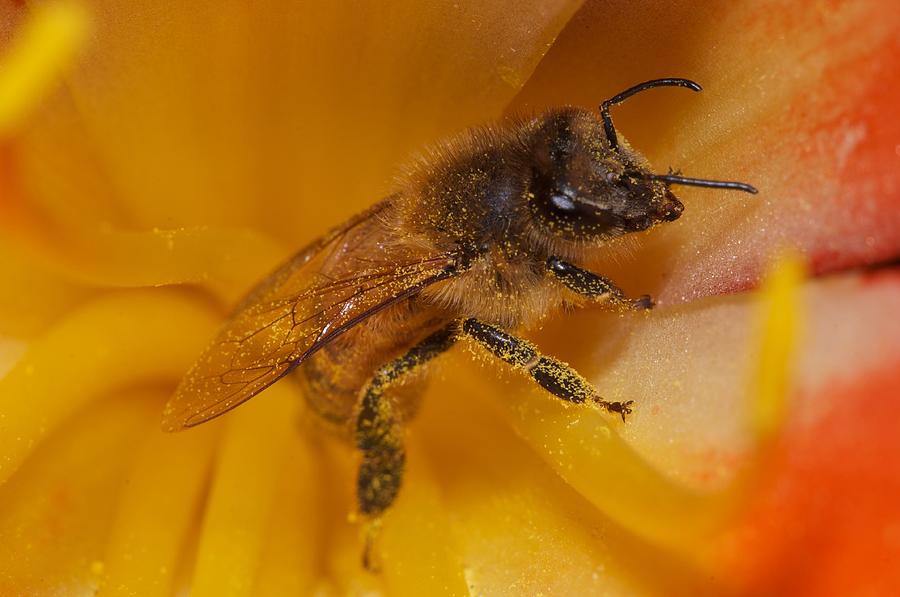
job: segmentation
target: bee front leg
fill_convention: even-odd
[[[578,267],[562,260],[557,257],[552,256],[547,259],[547,267],[550,273],[560,280],[566,287],[582,296],[595,300],[610,300],[615,303],[633,309],[648,309],[653,307],[654,302],[648,294],[635,299],[628,299],[624,294],[613,282],[604,277]]]
[[[485,348],[495,356],[515,367],[524,371],[538,384],[555,396],[564,400],[575,403],[594,402],[612,413],[619,414],[624,421],[625,415],[630,414],[632,401],[622,402],[612,402],[602,399],[592,385],[569,365],[553,358],[541,354],[534,345],[495,326],[475,319],[466,319],[462,325],[462,332]]]
[[[397,418],[393,402],[386,392],[391,386],[398,383],[407,375],[450,348],[456,340],[458,325],[454,323],[429,336],[406,353],[380,368],[365,389],[357,419],[355,436],[357,447],[363,452],[357,480],[357,493],[359,512],[368,519],[363,557],[363,566],[370,570],[376,569],[371,556],[372,544],[380,524],[380,516],[393,502],[401,486],[405,460],[400,423]]]

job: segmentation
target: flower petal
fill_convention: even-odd
[[[214,330],[214,318],[206,306],[182,293],[155,290],[131,292],[107,296],[88,304],[71,314],[43,338],[33,343],[11,371],[0,380],[0,455],[0,483],[6,480],[45,435],[92,400],[123,386],[177,379]]]
[[[384,518],[384,528],[374,550],[384,552],[381,566],[387,588],[391,595],[418,595],[425,594],[453,596],[469,595],[460,550],[438,488],[441,469],[427,466],[424,449],[418,442],[407,442],[408,457],[404,477],[403,491]]]
[[[24,142],[28,170],[38,179],[62,175],[41,152],[62,136],[63,148],[79,137],[88,142],[81,151],[67,150],[67,155],[89,161],[100,166],[131,225],[141,228],[199,225],[243,225],[270,230],[291,243],[377,199],[397,162],[435,137],[498,114],[534,68],[550,42],[579,4],[578,0],[446,4],[428,2],[302,5],[274,1],[252,7],[242,2],[172,3],[164,8],[156,2],[96,3],[97,40],[80,71],[68,80],[72,98],[58,98],[53,118],[45,118]],[[65,210],[66,193],[47,188],[42,203]],[[71,135],[78,122],[86,133]]]
[[[0,327],[0,335],[8,335],[20,338],[32,337],[46,331],[77,304],[87,299],[91,294],[91,290],[60,279],[51,273],[23,259],[19,248],[13,249],[5,240],[0,240]]]
[[[133,437],[144,429],[154,403],[140,394],[129,394],[96,403],[66,423],[35,451],[27,464],[0,488],[0,559],[3,563],[0,592],[5,595],[89,594],[95,593],[102,577],[105,541],[125,473],[133,455]]]
[[[324,523],[322,513],[322,505],[326,498],[323,494],[315,460],[317,453],[313,451],[306,434],[293,427],[288,434],[288,443],[285,449],[289,462],[281,471],[281,483],[276,493],[268,528],[263,535],[265,543],[259,559],[259,567],[253,593],[255,597],[311,594],[315,585],[320,582]],[[288,422],[295,427],[292,416]]]
[[[21,270],[53,273],[69,282],[102,287],[132,287],[190,283],[205,286],[230,303],[246,291],[247,286],[283,258],[284,250],[264,235],[247,229],[185,228],[170,230],[125,231],[108,225],[98,229],[96,222],[86,224],[83,214],[69,218],[60,226],[49,220],[30,201],[41,194],[39,190],[27,188],[26,181],[43,181],[49,179],[29,177],[18,171],[20,157],[15,148],[0,146],[0,186],[5,192],[0,198],[0,229],[4,233],[3,244],[16,252],[18,259],[11,259],[5,264],[12,285],[22,276]]]
[[[839,595],[886,595],[895,593],[900,585],[900,571],[895,564],[900,558],[900,475],[900,456],[896,447],[900,427],[897,400],[900,378],[897,359],[879,368],[862,372],[859,377],[835,382],[803,398],[807,400],[832,403],[834,410],[815,422],[793,429],[779,447],[783,457],[772,467],[751,503],[722,543],[717,563],[744,594]]]
[[[184,549],[194,524],[194,518],[207,484],[211,458],[218,428],[213,425],[190,434],[165,434],[161,432],[155,416],[150,415],[150,430],[145,432],[136,457],[117,502],[115,519],[112,525],[104,559],[103,589],[111,593],[162,597],[172,594]],[[157,414],[165,401],[165,395],[154,401]]]
[[[670,587],[684,587],[684,594],[709,594],[715,585],[678,554],[658,549],[640,540],[609,519],[533,456],[525,445],[511,433],[508,425],[493,414],[489,404],[479,400],[481,393],[472,394],[453,363],[454,376],[437,384],[413,430],[435,467],[442,472],[439,481],[445,507],[453,524],[451,538],[459,548],[471,594],[500,595],[544,594],[590,594],[604,592],[611,594],[665,594]],[[543,449],[553,451],[569,447],[565,436]],[[510,402],[519,402],[511,389],[498,396]]]
[[[287,457],[288,436],[296,431],[292,422],[296,396],[287,384],[280,384],[270,389],[262,400],[255,400],[234,413],[228,420],[218,457],[197,550],[197,558],[190,593],[197,596],[252,595],[263,549],[265,532],[268,528]]]
[[[491,396],[518,433],[572,486],[616,522],[657,544],[694,551],[740,502],[733,501],[741,494],[719,494],[750,463],[756,443],[747,422],[754,401],[752,375],[759,360],[754,293],[714,298],[629,317],[587,309],[551,326],[538,342],[547,352],[568,359],[592,380],[608,400],[636,400],[636,411],[620,430],[627,445],[616,434],[605,416],[587,409],[565,406],[523,381],[511,389],[478,374],[454,376],[466,382],[461,394]],[[804,355],[798,366],[789,407],[790,421],[809,425],[847,407],[842,396],[820,396],[837,380],[864,380],[867,371],[900,366],[900,323],[886,314],[900,310],[900,278],[888,274],[877,284],[858,277],[806,282],[803,301],[809,332],[798,344],[797,354]],[[432,400],[454,400],[454,396],[438,391]],[[579,355],[578,348],[594,344],[593,352]]]
[[[676,189],[688,206],[681,220],[640,236],[639,251],[603,261],[603,272],[637,293],[651,293],[662,302],[682,302],[706,295],[743,289],[757,283],[766,263],[785,246],[793,246],[805,253],[815,273],[888,260],[900,255],[900,211],[894,208],[900,198],[900,159],[896,151],[900,119],[887,117],[900,90],[900,79],[892,75],[900,66],[900,11],[885,11],[882,2],[832,3],[805,11],[784,0],[723,6],[715,3],[675,5],[591,2],[575,16],[513,105],[513,109],[570,102],[591,106],[638,81],[661,76],[686,76],[702,82],[705,92],[695,95],[682,90],[658,91],[632,99],[616,111],[616,126],[663,171],[672,165],[688,175],[747,181],[761,189],[757,196],[687,188]]]

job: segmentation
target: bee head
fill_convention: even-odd
[[[622,144],[615,150],[611,150],[598,116],[584,110],[568,109],[550,114],[541,123],[533,139],[529,190],[527,198],[532,215],[554,234],[573,240],[605,239],[627,233],[645,230],[658,223],[677,219],[683,211],[683,205],[667,187],[665,183],[653,179],[644,159]]]
[[[531,214],[543,228],[555,236],[575,241],[603,240],[631,232],[646,230],[657,224],[677,220],[685,208],[669,188],[673,184],[735,189],[755,193],[756,189],[743,183],[687,178],[674,174],[653,174],[646,160],[617,135],[609,114],[609,107],[642,90],[657,86],[672,85],[699,90],[699,85],[684,79],[660,79],[640,84],[603,103],[599,114],[574,108],[552,111],[539,120],[533,131],[529,145],[531,170],[526,198]]]

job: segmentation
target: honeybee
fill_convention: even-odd
[[[249,293],[186,375],[165,408],[163,427],[172,431],[192,427],[226,413],[293,371],[311,408],[351,438],[361,453],[357,482],[358,512],[375,525],[401,488],[405,460],[402,433],[421,393],[417,374],[464,336],[498,359],[523,372],[553,396],[572,403],[591,404],[624,419],[631,411],[632,402],[605,401],[583,376],[512,333],[568,303],[602,302],[619,309],[652,308],[651,297],[628,298],[612,281],[578,266],[613,238],[679,219],[684,206],[669,189],[674,184],[757,192],[750,184],[652,173],[647,160],[615,132],[609,109],[637,93],[660,86],[676,86],[701,91],[697,82],[668,77],[637,84],[601,104],[598,114],[581,108],[555,108],[533,118],[473,129],[434,150],[429,158],[414,164],[393,194],[300,251]]]

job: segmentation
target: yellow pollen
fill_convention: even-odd
[[[90,566],[90,570],[93,575],[98,576],[102,575],[105,569],[104,562],[98,560],[94,560]]]
[[[17,38],[5,56],[0,59],[0,138],[8,136],[27,119],[30,112],[60,78],[86,40],[89,27],[89,18],[84,8],[74,3],[58,1],[36,7],[20,31]]]

